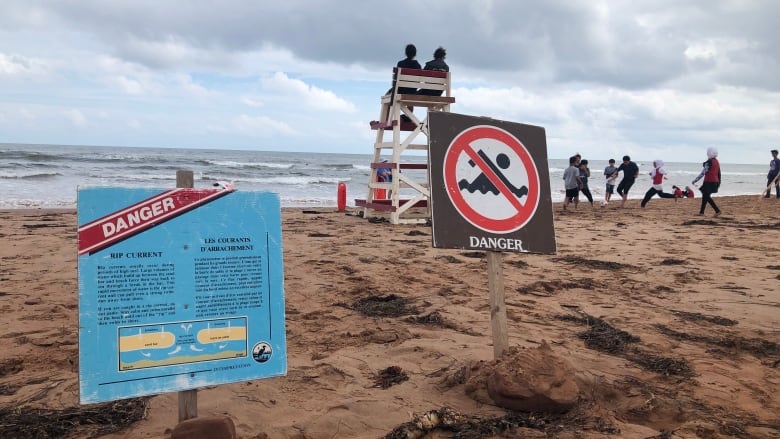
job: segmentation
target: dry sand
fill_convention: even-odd
[[[350,214],[328,210],[284,209],[283,218],[285,284],[289,372],[285,377],[201,389],[198,393],[199,415],[230,415],[241,438],[379,438],[421,413],[448,407],[476,422],[460,425],[460,436],[440,428],[425,437],[579,437],[674,438],[780,437],[780,201],[752,197],[716,198],[724,213],[720,218],[694,216],[700,200],[652,200],[645,210],[632,200],[625,209],[580,206],[578,211],[562,214],[555,205],[558,255],[503,255],[510,347],[532,349],[547,341],[556,355],[569,361],[581,390],[578,406],[562,417],[530,417],[548,422],[532,429],[517,426],[530,418],[475,400],[465,393],[467,379],[493,360],[485,258],[481,253],[431,248],[430,227],[374,224]],[[41,426],[54,425],[64,431],[69,423],[133,421],[135,414],[145,416],[105,438],[166,438],[177,422],[177,393],[112,406],[78,406],[78,297],[75,211],[14,210],[0,212],[0,438],[14,438],[10,431],[27,422]],[[68,437],[90,437],[95,426],[79,426]],[[627,333],[639,339],[621,346],[612,344]],[[394,366],[383,382],[380,372]]]

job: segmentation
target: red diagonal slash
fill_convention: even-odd
[[[468,147],[462,149],[479,168],[483,173],[508,200],[518,212],[522,211],[523,207],[519,200],[497,175],[496,175],[491,167],[471,148],[470,142]]]

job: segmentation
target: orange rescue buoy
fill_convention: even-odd
[[[339,211],[344,211],[346,208],[346,184],[343,182],[339,182],[337,192],[337,206]]]

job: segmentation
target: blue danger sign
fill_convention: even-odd
[[[231,189],[170,189],[85,188],[78,191],[79,256],[78,261],[79,293],[79,370],[81,403],[95,403],[283,375],[287,370],[280,205],[277,194],[262,192],[242,192]]]

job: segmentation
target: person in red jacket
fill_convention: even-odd
[[[685,197],[692,198],[694,198],[695,195],[694,190],[687,186],[686,185],[684,192]]]
[[[716,148],[710,146],[707,150],[708,160],[703,163],[703,168],[700,174],[693,180],[692,185],[704,177],[704,181],[700,189],[702,193],[702,200],[700,210],[698,215],[703,215],[707,204],[710,204],[715,211],[714,217],[720,216],[721,212],[710,195],[717,193],[721,182],[721,174],[719,162],[717,159],[718,153]]]
[[[664,161],[660,159],[653,162],[654,169],[649,174],[652,180],[652,186],[646,193],[641,203],[641,207],[644,208],[652,197],[657,194],[660,198],[675,198],[674,194],[663,192],[663,180],[667,178],[667,172],[664,166]]]

